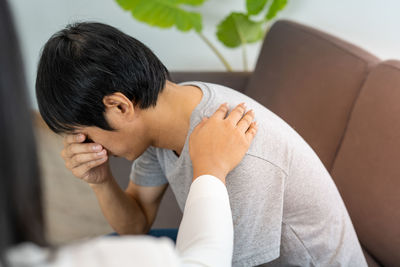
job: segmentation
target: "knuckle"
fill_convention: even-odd
[[[79,154],[74,156],[74,161],[78,163],[81,162],[82,162],[83,158],[83,155]]]
[[[68,154],[72,155],[73,153],[73,149],[72,145],[68,145],[70,146],[66,146],[68,147],[65,149],[67,154]]]
[[[243,129],[242,129],[239,127],[235,127],[235,134],[238,136],[236,137],[240,139],[243,135],[244,134]]]
[[[101,159],[97,159],[99,160],[96,160],[89,162],[87,166],[86,171],[88,171],[96,167],[100,163]]]
[[[84,176],[84,174],[88,173],[90,171],[91,167],[90,168],[89,163],[88,163],[84,165],[80,168],[79,173],[80,176]]]
[[[239,113],[243,113],[244,112],[244,108],[241,106],[239,106],[234,110]]]
[[[241,121],[244,123],[245,123],[246,127],[248,127],[251,123],[252,122],[251,119],[250,119],[247,117],[243,117]]]
[[[69,159],[71,160],[67,161],[70,162],[70,166],[72,166],[74,163],[75,165],[78,164],[77,157],[75,156]]]
[[[254,113],[253,112],[250,112],[246,113],[245,117],[251,119],[255,118],[254,117]]]
[[[66,161],[65,163],[65,167],[68,169],[70,169],[71,165],[69,161]]]
[[[88,170],[94,167],[97,162],[95,161],[91,161],[86,164],[86,169]]]
[[[221,106],[219,109],[220,111],[226,113],[227,111],[227,107],[225,106]]]
[[[219,108],[223,110],[226,110],[227,109],[227,105],[220,105],[220,107]]]

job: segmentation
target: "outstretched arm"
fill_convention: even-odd
[[[231,266],[233,247],[233,225],[228,194],[225,185],[225,177],[242,159],[249,147],[257,131],[257,125],[253,122],[254,114],[251,110],[243,116],[245,109],[244,105],[239,105],[225,119],[228,109],[226,105],[222,105],[209,119],[204,119],[194,130],[190,137],[189,150],[193,165],[194,178],[187,200],[181,225],[179,230],[176,248],[182,256],[183,265],[198,266]]]

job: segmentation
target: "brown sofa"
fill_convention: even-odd
[[[177,82],[191,80],[198,80],[223,84],[242,92],[255,99],[280,116],[299,132],[317,153],[331,174],[345,202],[370,266],[400,266],[400,61],[381,61],[373,55],[353,45],[327,34],[299,24],[288,21],[277,21],[265,39],[254,73],[196,72],[172,72],[172,79]],[[177,227],[181,216],[170,190],[164,198],[155,227]],[[119,179],[126,178],[129,167],[127,162],[113,160],[112,167]]]

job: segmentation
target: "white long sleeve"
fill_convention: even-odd
[[[233,246],[233,225],[227,190],[221,181],[215,177],[209,175],[205,175],[198,178],[192,183],[186,204],[183,217],[179,231],[176,248],[171,240],[166,238],[155,238],[147,236],[137,236],[103,237],[59,248],[52,252],[48,249],[43,249],[31,243],[26,243],[11,249],[7,252],[7,257],[13,267],[39,266],[43,267],[52,266],[56,267],[79,266],[90,267],[107,266],[116,266],[120,267],[129,266],[153,267],[158,266],[172,267],[183,266],[215,266],[222,267],[231,265]]]
[[[228,195],[225,185],[218,179],[213,176],[207,175],[203,175],[193,182],[185,205],[184,214],[179,230],[177,239],[176,248],[180,253],[181,259],[184,266],[231,266],[233,247],[233,228],[232,217]]]

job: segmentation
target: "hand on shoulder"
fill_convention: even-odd
[[[189,151],[192,162],[194,179],[202,175],[208,174],[215,176],[225,183],[225,177],[242,159],[249,148],[251,143],[255,136],[258,128],[256,122],[253,122],[254,116],[254,111],[252,110],[246,112],[244,103],[237,105],[227,117],[228,109],[227,104],[222,104],[210,118],[204,118],[194,129],[189,139]]]

